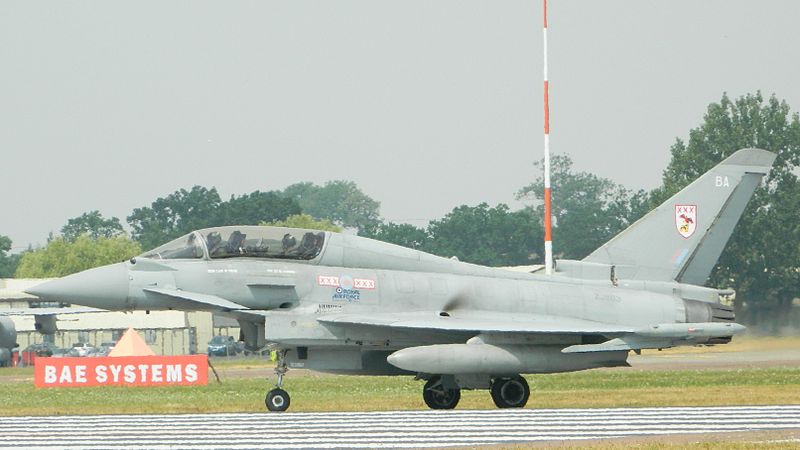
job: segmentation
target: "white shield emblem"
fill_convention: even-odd
[[[692,236],[697,226],[697,205],[675,205],[675,224],[679,234],[685,238]]]

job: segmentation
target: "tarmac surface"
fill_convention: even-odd
[[[650,351],[640,356],[633,353],[628,356],[628,361],[633,369],[648,370],[692,370],[785,367],[800,367],[800,347],[778,349],[772,348],[741,351],[728,351],[724,346],[708,347],[707,351],[697,352],[686,351],[680,348],[669,351],[660,352]],[[621,368],[617,370],[629,370],[632,368]]]
[[[525,443],[576,443],[617,438],[625,439],[658,436],[677,436],[783,430],[800,430],[800,405],[787,406],[625,408],[597,409],[407,411],[358,413],[272,413],[248,414],[135,415],[16,417],[2,417],[3,431],[0,435],[0,448],[51,449],[215,449],[278,448],[409,448],[506,445]]]

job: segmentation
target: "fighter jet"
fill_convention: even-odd
[[[8,365],[11,359],[11,353],[14,348],[18,347],[16,340],[16,330],[14,322],[9,317],[0,315],[0,368]]]
[[[462,389],[487,389],[499,408],[520,408],[527,403],[531,390],[522,374],[554,373],[602,367],[626,366],[629,352],[685,345],[722,344],[746,328],[734,322],[734,309],[719,300],[733,292],[703,286],[755,188],[771,166],[776,155],[761,149],[739,150],[581,261],[557,260],[554,274],[522,273],[471,264],[353,235],[279,227],[230,226],[198,230],[125,262],[93,269],[43,284],[27,291],[39,297],[111,310],[197,310],[229,314],[238,319],[247,347],[274,349],[278,355],[276,387],[266,394],[267,409],[280,412],[289,408],[290,396],[282,387],[284,375],[290,367],[347,374],[409,375],[425,381],[422,398],[431,409],[449,409],[457,406]]]

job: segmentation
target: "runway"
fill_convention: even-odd
[[[242,414],[136,415],[1,417],[0,448],[121,449],[179,449],[318,448],[411,448],[505,444],[529,442],[579,440],[677,434],[733,432],[763,430],[800,429],[800,405],[788,406],[702,407],[588,409],[409,411],[354,413],[281,413]]]

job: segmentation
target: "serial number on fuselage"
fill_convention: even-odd
[[[339,311],[343,309],[342,305],[334,304],[318,304],[318,307],[316,311],[317,314],[327,313],[335,311]]]
[[[619,302],[623,299],[621,297],[616,295],[610,294],[603,294],[595,293],[595,298],[596,300],[612,302]]]

